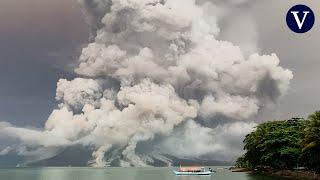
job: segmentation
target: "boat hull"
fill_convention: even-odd
[[[175,175],[190,175],[201,176],[202,175],[207,176],[212,174],[212,172],[210,171],[196,172],[186,172],[178,171],[174,171]]]

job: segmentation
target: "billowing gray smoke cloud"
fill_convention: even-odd
[[[56,98],[59,104],[49,117],[43,130],[33,130],[25,128],[18,128],[6,123],[0,124],[0,134],[20,140],[17,146],[25,150],[19,153],[26,156],[30,154],[35,155],[46,150],[54,153],[56,149],[74,145],[81,145],[93,148],[92,160],[88,164],[95,166],[105,166],[116,160],[123,166],[144,166],[150,164],[155,159],[171,163],[165,156],[167,154],[182,158],[197,158],[205,156],[220,160],[233,160],[241,151],[241,140],[246,133],[250,132],[255,125],[254,119],[267,105],[277,103],[278,99],[286,93],[293,75],[290,71],[279,66],[279,59],[275,54],[267,55],[252,54],[247,56],[236,46],[230,42],[218,40],[220,30],[217,23],[221,14],[225,7],[246,3],[242,0],[229,1],[220,8],[221,1],[196,0],[83,0],[79,2],[84,6],[94,33],[94,41],[84,48],[79,59],[79,66],[74,70],[80,77],[72,80],[62,79],[58,81]],[[0,153],[13,151],[9,146]]]

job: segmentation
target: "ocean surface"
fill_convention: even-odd
[[[262,176],[256,176],[250,175],[246,173],[241,172],[237,173],[229,171],[230,170],[214,167],[212,169],[218,169],[216,173],[210,176],[178,176],[174,175],[171,168],[157,168],[153,167],[143,168],[115,168],[111,167],[105,168],[90,168],[56,167],[48,168],[16,168],[0,169],[0,180],[275,180],[273,179],[282,180],[284,179],[280,178],[274,178]]]

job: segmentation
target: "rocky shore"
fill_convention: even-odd
[[[231,170],[233,172],[251,172],[254,170],[247,168],[233,168],[233,167],[228,170]]]
[[[320,180],[320,175],[315,173],[311,171],[305,170],[274,170],[270,171],[253,171],[253,173],[264,174],[264,175],[273,176],[287,177],[291,178],[300,179]]]
[[[243,168],[231,168],[229,169],[233,172],[246,172],[254,174],[260,174],[268,176],[272,176],[285,177],[297,179],[316,180],[320,180],[320,174],[316,174],[315,172],[307,170],[279,170],[268,168],[257,169]]]

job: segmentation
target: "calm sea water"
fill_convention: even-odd
[[[171,168],[77,168],[69,167],[67,168],[20,168],[4,169],[0,169],[0,180],[273,180],[277,178],[266,177],[262,176],[253,176],[246,173],[236,173],[228,171],[229,170],[219,169],[214,175],[208,176],[175,176],[173,173]],[[282,178],[277,180],[283,180]]]

